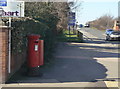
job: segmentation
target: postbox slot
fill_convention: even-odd
[[[35,41],[35,43],[38,43],[40,41]]]

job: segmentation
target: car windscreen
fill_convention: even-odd
[[[110,30],[106,30],[109,31],[114,31],[112,29]]]

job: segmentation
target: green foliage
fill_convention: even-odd
[[[79,36],[78,38],[77,34],[74,34],[73,31],[70,31],[70,35],[68,30],[64,30],[57,38],[59,41],[66,42],[83,42],[83,41]]]
[[[59,21],[63,21],[59,19],[63,19],[64,18],[60,18],[57,13],[61,14],[62,15],[59,11],[59,8],[56,7],[57,3],[54,3],[50,2],[52,3],[38,2],[25,2],[25,18],[23,18],[13,19],[12,24],[13,29],[12,32],[12,52],[15,53],[22,53],[24,51],[28,52],[27,51],[27,35],[30,34],[37,34],[41,35],[43,40],[44,40],[44,46],[45,54],[44,52],[45,61],[51,61],[49,60],[52,56],[53,50],[54,50],[56,41],[57,25]],[[62,3],[58,3],[61,4],[62,7]],[[63,8],[62,12],[64,10]],[[65,14],[64,12],[63,14]]]
[[[13,45],[13,50],[16,49],[14,50],[18,52],[18,50],[22,50],[20,51],[24,50],[20,47],[22,46],[25,47],[26,42],[26,38],[27,34],[39,34],[43,36],[44,38],[44,33],[47,29],[48,27],[45,25],[39,22],[35,22],[34,20],[30,19],[23,19],[25,20],[21,19],[16,19],[18,20],[14,20],[12,23],[13,30],[12,31],[12,39],[13,43],[12,47]]]
[[[47,60],[48,58],[46,57],[50,57],[52,55],[51,52],[53,49],[55,42],[55,34],[53,33],[53,29],[49,28],[47,25],[40,22],[36,20],[27,18],[27,19],[14,20],[12,23],[13,30],[12,31],[12,52],[17,53],[22,53],[25,49],[27,52],[27,35],[30,34],[37,34],[41,35],[42,38],[40,39],[43,39],[45,43],[44,46],[45,44],[45,58],[47,62],[49,60]]]

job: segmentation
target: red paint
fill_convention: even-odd
[[[43,53],[42,54],[43,50],[43,41],[41,41],[39,40],[40,36],[41,35],[29,35],[28,38],[28,61],[27,59],[28,63],[28,67],[31,67],[29,68],[34,67],[39,67],[37,66],[43,65]],[[35,45],[38,46],[38,50],[36,51],[35,49]],[[41,58],[42,60],[40,60]],[[42,50],[41,51],[41,49],[42,49]],[[41,62],[41,63],[40,64],[40,62]]]
[[[44,41],[43,40],[39,40],[39,64],[41,67],[44,63]]]

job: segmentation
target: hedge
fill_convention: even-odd
[[[53,49],[55,45],[56,37],[55,32],[54,30],[56,29],[52,28],[46,24],[37,20],[30,18],[23,18],[21,19],[13,19],[12,24],[13,29],[12,32],[12,52],[15,53],[22,53],[24,51],[28,52],[27,51],[27,35],[30,34],[37,34],[41,35],[42,38],[40,38],[44,40],[44,50],[45,54],[44,52],[45,62],[46,62],[50,61],[50,57],[52,56]]]

